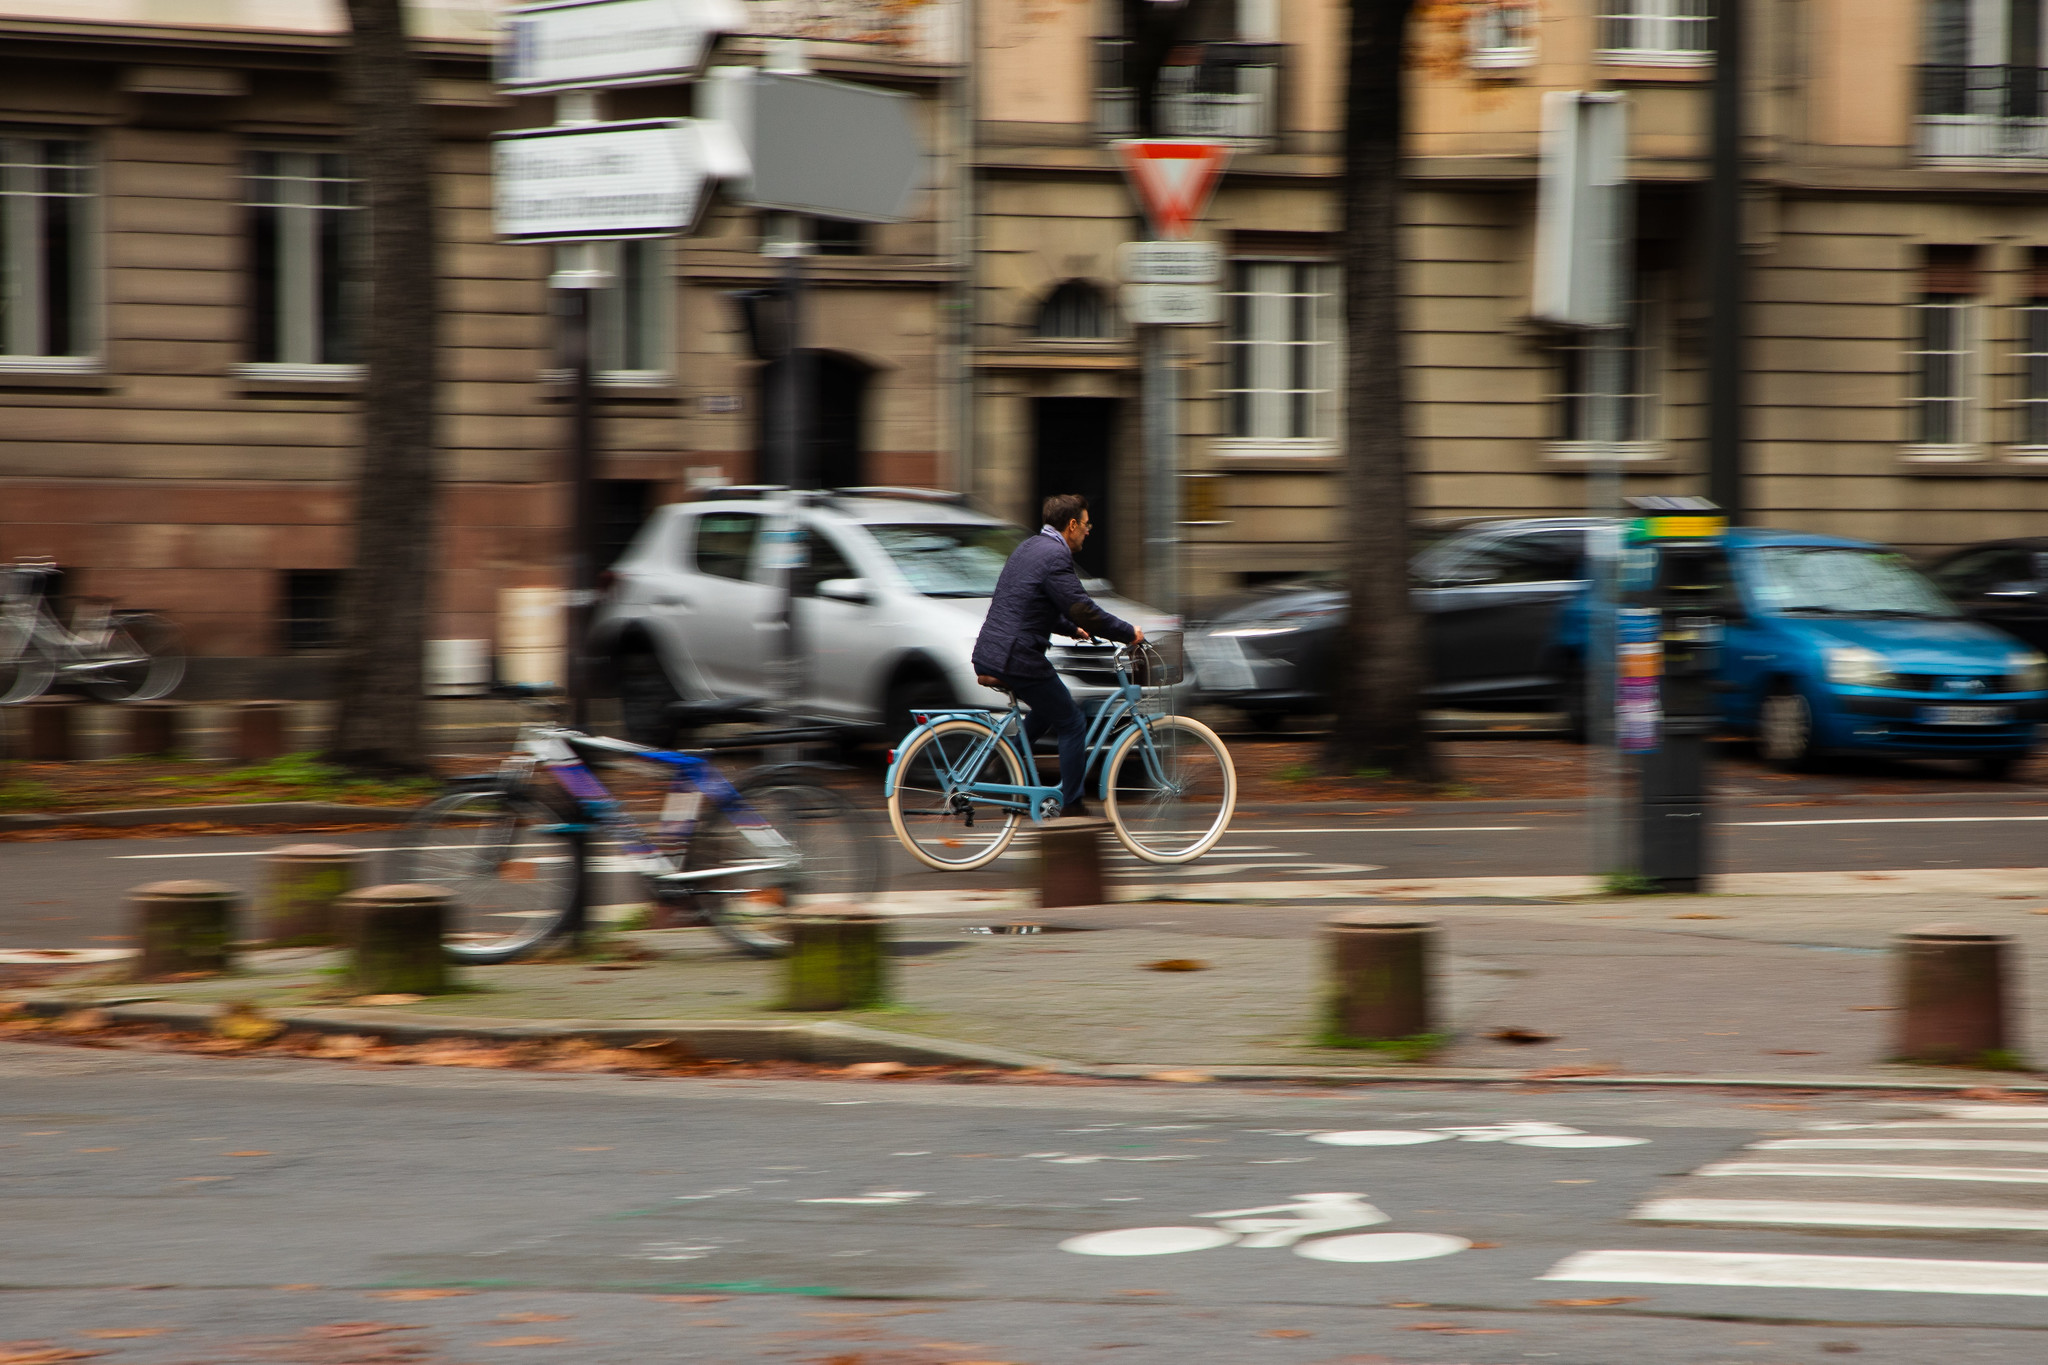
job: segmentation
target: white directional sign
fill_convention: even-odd
[[[734,128],[753,167],[749,177],[729,188],[732,200],[753,206],[865,222],[897,222],[908,216],[929,169],[916,115],[917,100],[906,93],[801,74],[740,67],[714,68],[701,88],[697,111]]]
[[[1222,278],[1222,252],[1217,243],[1166,240],[1126,242],[1120,246],[1118,254],[1120,278],[1129,284],[1214,284]]]
[[[556,3],[519,6],[507,11],[497,73],[498,84],[511,92],[534,93],[667,82],[692,78],[699,73],[717,35],[745,28],[745,15],[739,0],[560,0]]]
[[[1220,296],[1215,287],[1208,284],[1134,283],[1123,286],[1121,293],[1122,306],[1129,322],[1144,325],[1194,325],[1213,324],[1221,320]]]
[[[746,161],[728,130],[704,120],[674,119],[542,128],[501,134],[494,140],[494,222],[499,236],[524,241],[567,241],[665,235],[688,231],[702,210],[710,181],[745,174]]]

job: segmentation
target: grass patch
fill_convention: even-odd
[[[18,779],[0,783],[0,811],[38,811],[54,805],[61,797],[56,788],[42,782]]]
[[[1276,772],[1275,776],[1280,781],[1291,784],[1300,784],[1315,780],[1322,775],[1314,765],[1303,763],[1295,763],[1283,767]]]
[[[1640,872],[1632,871],[1610,871],[1601,878],[1601,887],[1604,894],[1614,896],[1630,896],[1656,894],[1661,890],[1660,884]]]
[[[1327,1028],[1314,1040],[1317,1046],[1373,1053],[1386,1060],[1412,1064],[1426,1062],[1451,1041],[1450,1035],[1437,1033],[1420,1034],[1398,1039],[1367,1039],[1352,1037],[1333,1028]]]

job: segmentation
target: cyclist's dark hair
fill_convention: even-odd
[[[1042,505],[1042,524],[1062,533],[1067,525],[1076,520],[1089,510],[1087,499],[1082,495],[1070,493],[1049,496]]]

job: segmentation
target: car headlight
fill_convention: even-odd
[[[1856,646],[1833,647],[1825,651],[1827,677],[1830,683],[1845,686],[1873,688],[1895,688],[1900,685],[1896,674],[1889,670],[1885,659],[1873,651]]]
[[[2048,658],[2033,650],[2023,650],[2010,656],[2006,664],[2010,686],[2019,691],[2048,691]]]
[[[1253,624],[1217,630],[1210,633],[1219,638],[1247,638],[1291,634],[1310,628],[1341,613],[1341,607],[1309,607],[1279,612],[1273,618]]]

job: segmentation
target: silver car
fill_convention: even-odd
[[[892,738],[908,731],[911,711],[957,706],[1001,706],[1003,697],[977,685],[970,655],[1000,570],[1027,531],[973,510],[955,496],[911,490],[865,489],[816,495],[795,510],[775,489],[724,489],[706,499],[659,508],[611,570],[611,586],[596,616],[591,646],[613,666],[629,734],[645,742],[663,742],[668,704],[681,699],[778,696],[782,653],[783,559],[804,562],[792,611],[803,657],[801,711],[811,717]],[[1163,614],[1104,593],[1109,584],[1093,580],[1088,589],[1107,610],[1143,628],[1149,638],[1178,629]],[[1113,674],[1063,672],[1084,712],[1109,692]],[[804,548],[798,557],[784,548],[799,534]]]

